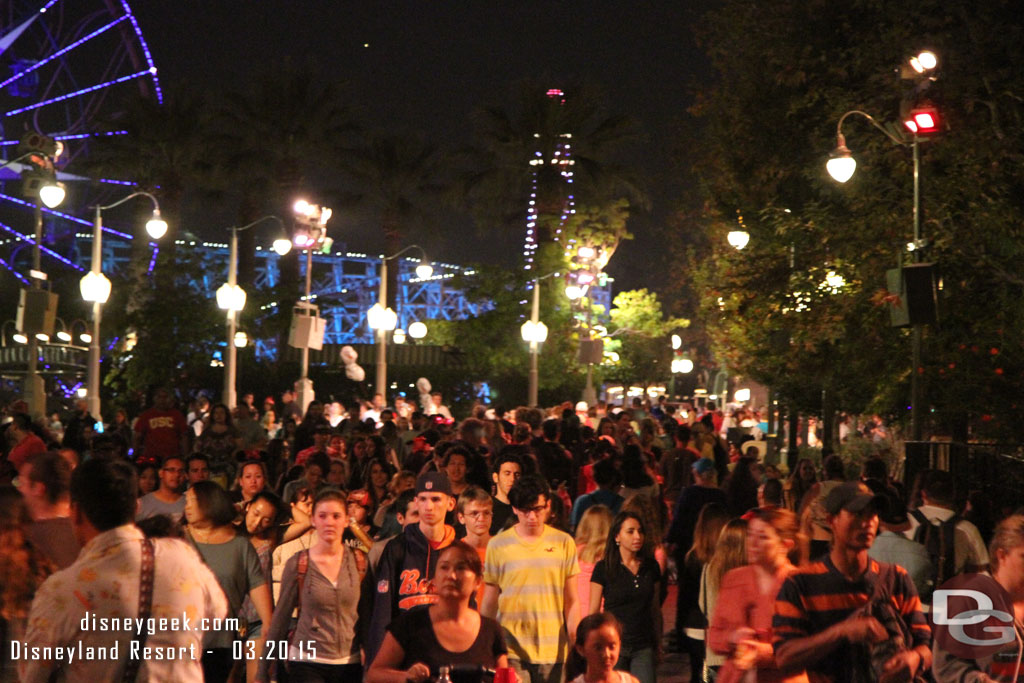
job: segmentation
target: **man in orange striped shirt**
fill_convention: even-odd
[[[906,571],[900,567],[871,560],[868,553],[878,530],[880,507],[886,504],[884,497],[875,495],[861,482],[847,482],[833,489],[823,503],[833,535],[830,553],[823,561],[804,566],[785,581],[777,597],[773,622],[777,663],[782,670],[807,670],[813,680],[844,681],[908,681],[928,668],[931,662],[930,633],[916,590]]]

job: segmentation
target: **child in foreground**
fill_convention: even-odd
[[[577,628],[575,646],[570,656],[566,679],[572,683],[638,683],[637,679],[625,671],[616,671],[614,667],[619,658],[622,636],[620,623],[610,612],[600,612],[588,616],[582,619]]]

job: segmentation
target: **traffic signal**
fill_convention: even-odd
[[[940,131],[941,120],[938,108],[928,100],[917,103],[910,103],[903,115],[903,122],[910,132],[920,135],[930,135]]]
[[[22,136],[17,149],[18,158],[25,162],[26,167],[21,174],[23,181],[23,195],[30,197],[39,197],[47,207],[54,208],[64,200],[65,192],[63,184],[57,182],[55,160],[63,151],[63,143],[35,131],[28,131]]]
[[[935,86],[938,76],[938,59],[932,51],[924,51],[909,59],[901,69],[901,79],[905,85],[901,101],[900,114],[902,122],[912,134],[926,137],[940,132],[946,123],[936,102],[939,95]]]

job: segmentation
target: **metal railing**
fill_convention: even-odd
[[[918,442],[905,442],[904,482],[909,493],[917,475],[922,470],[932,468],[950,472],[956,484],[958,497],[963,498],[973,491],[982,491],[989,495],[993,503],[1015,507],[1024,505],[1024,444],[978,443],[964,443],[924,441]]]

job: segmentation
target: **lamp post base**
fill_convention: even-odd
[[[37,374],[30,374],[25,377],[23,387],[23,400],[27,403],[29,415],[34,419],[45,416],[46,405],[45,386],[42,377]]]
[[[296,393],[296,400],[302,411],[304,416],[309,404],[314,400],[315,396],[313,387],[313,383],[307,376],[298,380],[295,385]]]
[[[592,364],[587,364],[587,374],[586,385],[582,394],[582,400],[587,403],[588,407],[595,406],[597,403],[597,393],[593,383],[592,372]]]

